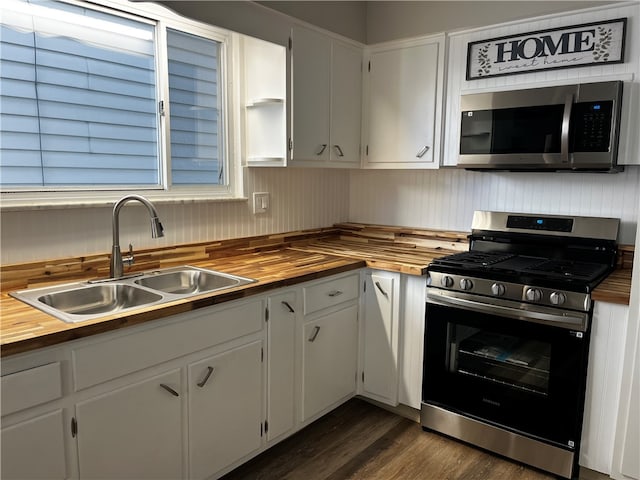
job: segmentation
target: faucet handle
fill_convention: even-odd
[[[134,262],[133,246],[130,242],[129,245],[128,255],[124,256],[122,256],[122,263],[128,265],[132,265]]]

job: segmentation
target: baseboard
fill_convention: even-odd
[[[398,404],[398,406],[391,406],[375,400],[371,399],[359,395],[356,397],[376,406],[413,421],[419,424],[420,420],[420,410],[411,407],[403,404]]]
[[[582,480],[611,480],[611,477],[605,474],[580,466],[579,479]]]

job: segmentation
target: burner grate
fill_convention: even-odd
[[[597,277],[607,269],[605,265],[593,263],[556,260],[549,260],[541,264],[531,267],[525,270],[532,272],[572,278],[583,278],[589,280]]]
[[[437,259],[437,263],[443,263],[464,266],[489,266],[512,258],[516,255],[494,252],[489,252],[469,251],[467,252],[462,252]]]

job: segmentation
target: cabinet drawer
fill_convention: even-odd
[[[160,327],[123,335],[98,343],[94,343],[72,350],[72,358],[76,391],[203,349],[212,346],[262,330],[262,300],[257,300],[226,308],[213,307],[200,309],[180,316],[181,320]]]
[[[9,414],[60,398],[62,394],[61,379],[61,369],[59,361],[45,365],[36,367],[10,374],[1,377],[1,389],[2,395],[1,412],[3,416]]]
[[[304,308],[304,315],[308,314],[358,297],[359,289],[359,275],[358,273],[340,278],[332,279],[303,288]]]

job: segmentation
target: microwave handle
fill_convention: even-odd
[[[562,123],[561,132],[561,162],[565,164],[569,164],[569,136],[571,115],[574,101],[573,103],[574,98],[572,93],[566,95],[565,100]]]

